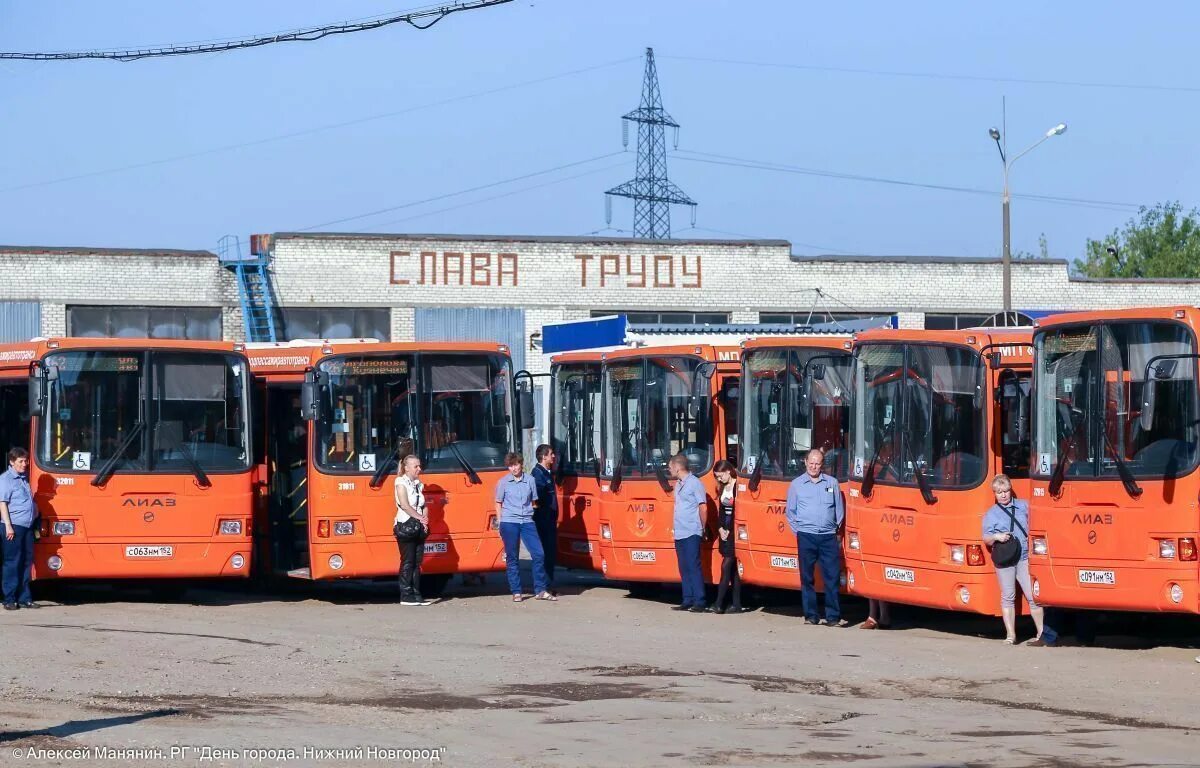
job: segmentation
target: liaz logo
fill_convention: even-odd
[[[1113,517],[1111,513],[1106,514],[1094,513],[1076,513],[1072,519],[1072,523],[1088,525],[1109,525],[1113,524]]]
[[[642,504],[630,504],[627,511],[632,513],[647,514],[654,512],[654,503],[644,503]]]
[[[884,512],[881,516],[880,522],[889,524],[898,525],[913,526],[915,521],[913,516],[896,513],[888,513]]]
[[[767,505],[767,514],[772,515],[781,515],[786,514],[786,505],[774,504],[776,505]]]
[[[171,498],[146,497],[136,498],[127,498],[122,501],[122,507],[129,507],[141,508],[154,507],[174,507],[177,499]]]

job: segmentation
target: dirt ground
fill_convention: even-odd
[[[1200,764],[1196,701],[1200,680],[1191,621],[1154,619],[1136,625],[1137,637],[1103,635],[1098,647],[1027,648],[1002,645],[999,621],[931,612],[900,613],[899,628],[886,632],[804,626],[789,592],[759,595],[753,614],[726,616],[670,612],[671,595],[638,600],[590,575],[566,577],[560,603],[512,603],[497,575],[470,587],[454,581],[442,602],[427,608],[401,608],[386,585],[300,585],[279,595],[226,586],[198,589],[166,604],[136,589],[72,588],[41,609],[1,613],[0,766],[126,764],[100,748],[162,750],[148,765],[420,765],[485,766],[853,765],[858,766],[1115,766]],[[863,603],[849,602],[849,618],[862,618]]]

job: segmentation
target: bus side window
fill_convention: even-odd
[[[725,458],[732,463],[735,467],[740,466],[740,444],[738,432],[738,424],[740,393],[740,382],[735,376],[724,379],[720,392],[720,403],[725,436]]]
[[[1031,378],[1029,374],[1011,372],[1006,375],[1002,375],[998,385],[1000,389],[1000,413],[1002,460],[1003,472],[1013,478],[1028,478],[1030,471],[1030,412],[1031,400],[1030,396]]]

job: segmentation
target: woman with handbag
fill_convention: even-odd
[[[737,569],[734,532],[735,498],[737,472],[731,462],[722,459],[714,465],[713,472],[716,482],[716,494],[719,509],[718,524],[718,550],[722,557],[719,585],[716,601],[708,610],[718,614],[728,613],[733,614],[742,613],[740,576]],[[728,609],[724,608],[725,597],[728,591],[732,592],[731,604]]]
[[[423,558],[425,541],[428,535],[429,523],[423,484],[419,479],[422,467],[419,457],[414,454],[408,454],[401,459],[401,470],[397,475],[394,486],[394,497],[397,508],[393,531],[398,543],[400,554],[399,585],[401,596],[401,605],[412,606],[426,606],[432,603],[420,595],[420,568]]]
[[[999,474],[991,481],[996,502],[984,515],[982,525],[982,541],[990,550],[1001,590],[1001,611],[1006,633],[1005,643],[1012,645],[1016,643],[1015,622],[1016,618],[1015,595],[1018,583],[1027,601],[1037,630],[1037,637],[1026,645],[1037,647],[1043,646],[1043,610],[1035,601],[1032,590],[1028,564],[1028,538],[1029,512],[1027,502],[1014,498],[1010,479],[1005,474]]]

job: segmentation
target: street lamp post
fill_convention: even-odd
[[[1002,143],[1002,137],[1000,131],[994,127],[989,130],[990,137],[996,142],[1003,164],[1002,229],[1002,284],[1004,324],[1008,325],[1008,317],[1012,310],[1011,301],[1011,250],[1009,173],[1012,166],[1018,159],[1031,151],[1051,137],[1063,134],[1067,127],[1065,123],[1060,123],[1047,131],[1039,140],[1010,159],[1005,152],[1006,141]]]

